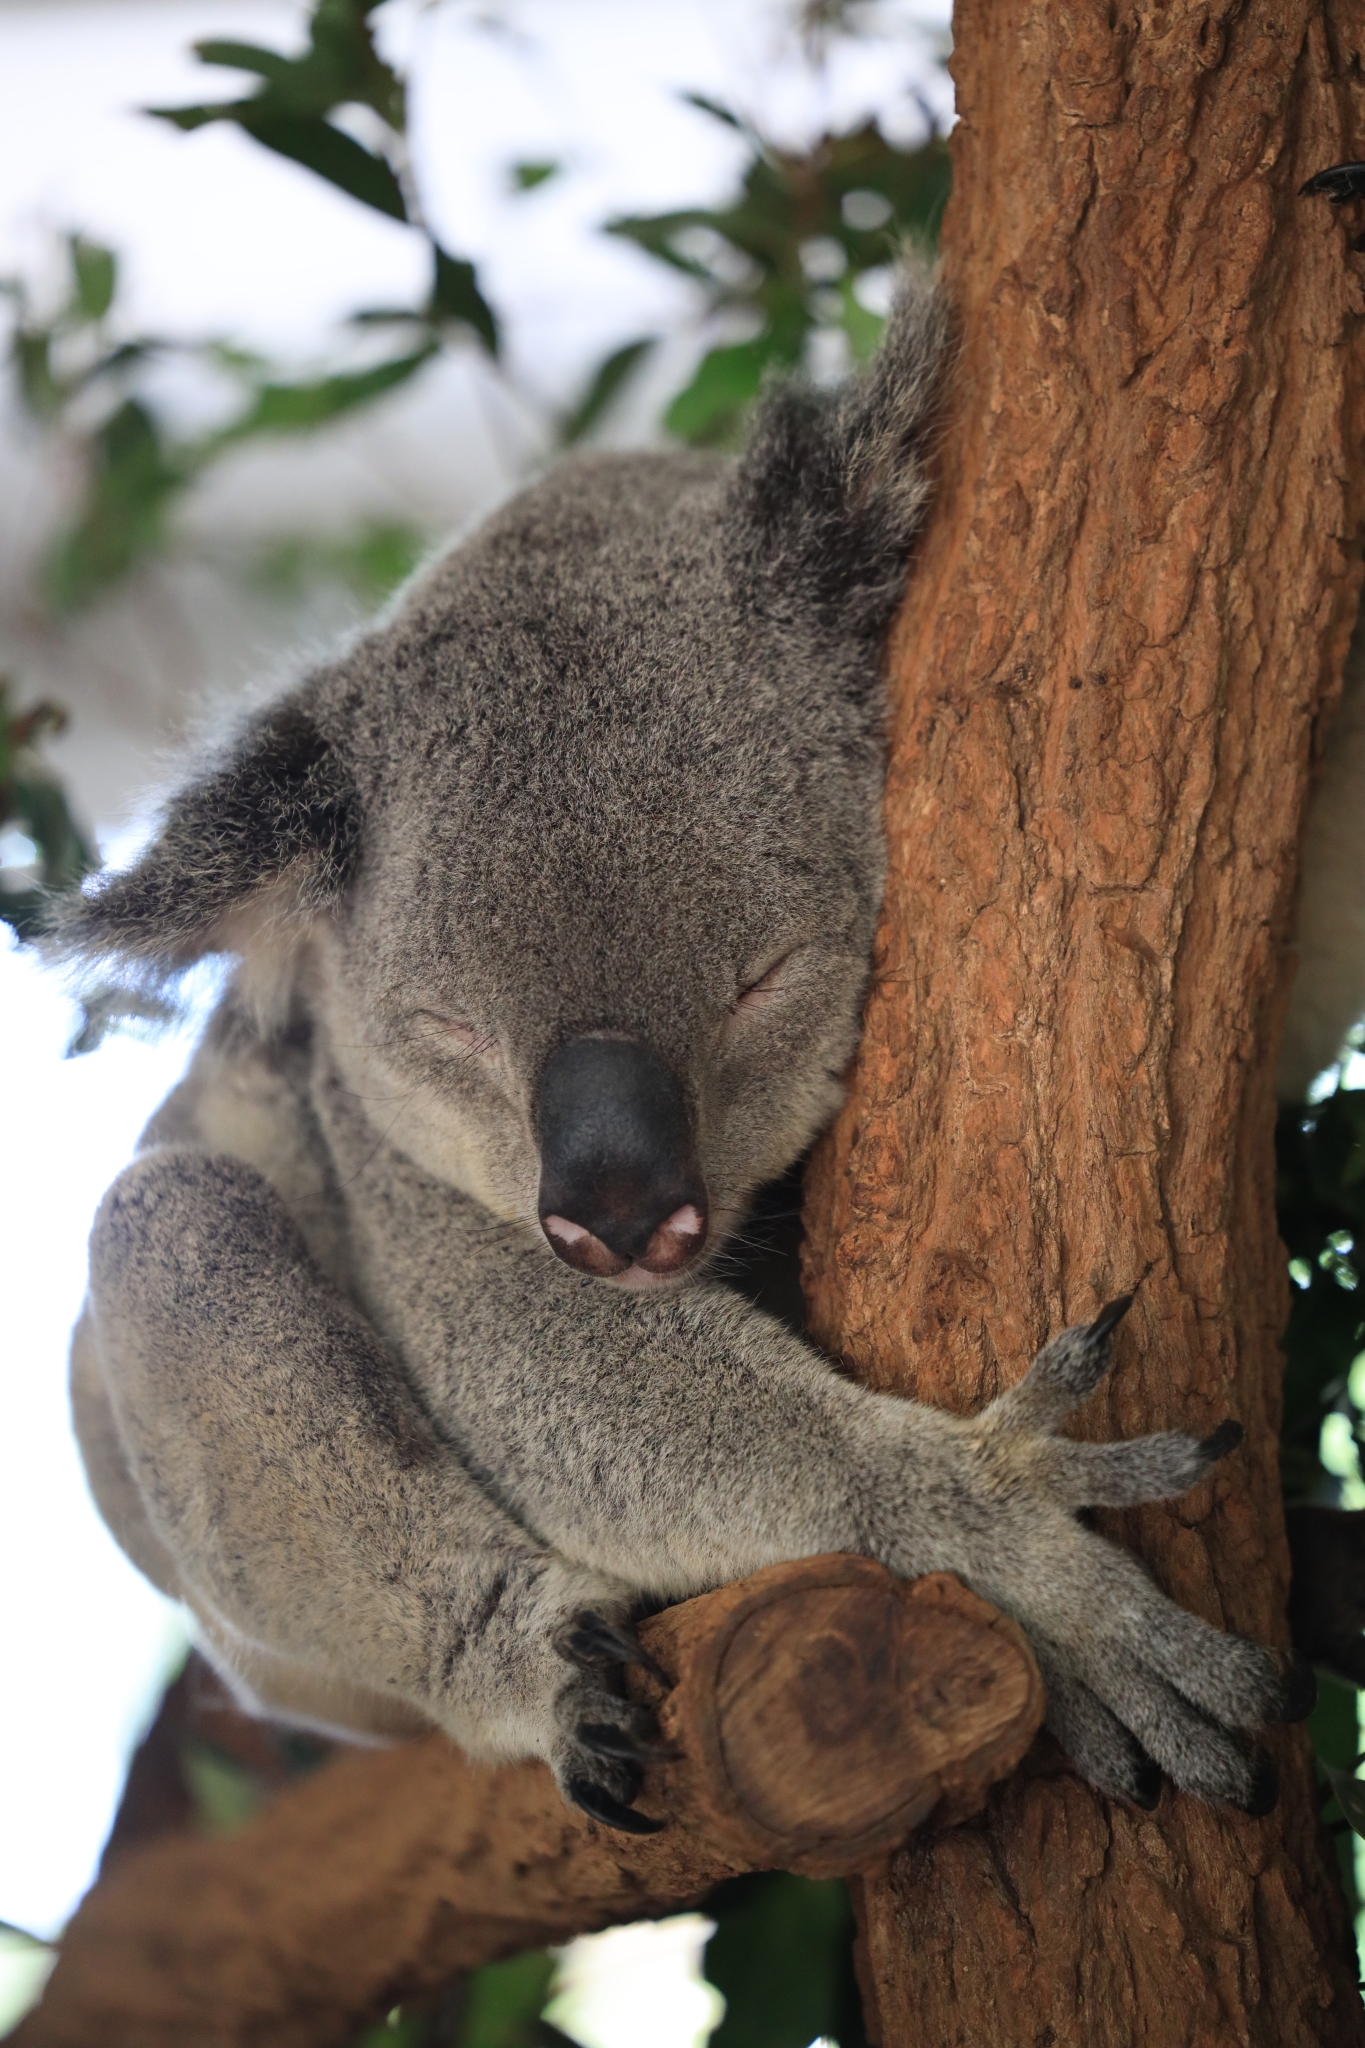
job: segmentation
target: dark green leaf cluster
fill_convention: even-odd
[[[64,726],[66,716],[54,706],[42,702],[19,714],[10,705],[10,684],[0,676],[0,831],[17,830],[34,847],[34,859],[21,867],[0,865],[0,918],[25,940],[42,928],[44,910],[50,894],[78,882],[94,866],[94,854],[73,819],[60,783],[41,760],[41,742]]]
[[[406,146],[406,85],[375,49],[369,21],[380,0],[314,0],[306,52],[293,58],[253,45],[224,40],[204,40],[193,46],[202,63],[255,74],[260,84],[247,98],[147,110],[187,132],[215,122],[230,122],[265,147],[307,169],[348,196],[393,219],[419,228],[431,246],[432,284],[422,307],[375,312],[362,318],[409,323],[437,333],[448,322],[472,329],[492,356],[499,350],[497,319],[480,290],[473,264],[444,250],[426,225]],[[367,147],[332,117],[348,108],[364,108],[377,120],[378,147]],[[526,166],[533,184],[554,167]],[[420,355],[423,361],[436,344],[431,340]]]
[[[1277,1207],[1280,1231],[1289,1252],[1293,1299],[1285,1340],[1286,1359],[1281,1471],[1289,1498],[1334,1501],[1337,1482],[1322,1468],[1318,1449],[1324,1420],[1333,1412],[1345,1415],[1359,1439],[1362,1417],[1349,1396],[1351,1363],[1365,1345],[1365,1297],[1360,1293],[1357,1242],[1365,1239],[1365,1089],[1342,1088],[1317,1105],[1282,1110],[1277,1127]]]
[[[728,109],[694,94],[691,104],[747,136],[752,151],[737,200],[722,209],[690,208],[656,215],[620,217],[607,228],[705,287],[711,318],[751,328],[747,337],[710,348],[687,388],[674,398],[664,420],[670,431],[690,444],[730,444],[736,439],[746,411],[769,373],[805,367],[813,334],[822,329],[839,332],[854,363],[871,355],[883,322],[859,297],[858,285],[870,272],[884,271],[907,240],[926,246],[934,242],[950,186],[947,145],[936,135],[916,149],[903,149],[886,138],[875,120],[848,134],[823,136],[804,154],[774,148]]]

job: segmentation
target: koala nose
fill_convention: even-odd
[[[542,1167],[538,1216],[555,1254],[579,1270],[608,1278],[635,1264],[656,1275],[680,1271],[698,1253],[706,1236],[706,1192],[695,1158],[688,1115],[679,1084],[666,1062],[650,1048],[630,1039],[580,1038],[563,1045],[549,1059],[540,1078],[535,1117]]]

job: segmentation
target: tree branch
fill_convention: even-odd
[[[69,1927],[43,2002],[11,2038],[32,2048],[331,2048],[402,1999],[424,1997],[467,1968],[519,1950],[697,1902],[718,1880],[744,1869],[780,1867],[826,1876],[878,1866],[917,1826],[977,1811],[993,1781],[1016,1766],[1041,1721],[1042,1687],[1020,1631],[946,1575],[903,1584],[866,1559],[833,1556],[775,1568],[662,1613],[642,1625],[640,1638],[674,1683],[668,1692],[640,1677],[678,1760],[651,1771],[640,1803],[671,1822],[662,1835],[639,1839],[604,1830],[567,1808],[543,1766],[475,1767],[438,1734],[390,1751],[350,1752],[287,1792],[242,1831],[222,1841],[179,1838],[126,1852],[87,1897]]]

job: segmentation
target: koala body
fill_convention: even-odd
[[[972,1420],[867,1391],[723,1283],[725,1249],[760,1186],[790,1167],[833,1113],[854,1043],[882,882],[880,650],[926,495],[922,463],[944,333],[934,294],[911,281],[871,372],[842,394],[775,393],[739,465],[695,455],[592,458],[563,466],[417,579],[387,620],[248,726],[225,757],[172,800],[157,842],[71,909],[71,943],[161,976],[212,950],[237,953],[240,968],[191,1066],[101,1208],[91,1240],[91,1291],[72,1354],[76,1419],[97,1499],[134,1561],[193,1608],[217,1661],[262,1709],[378,1737],[437,1724],[474,1753],[545,1757],[568,1797],[611,1826],[655,1827],[632,1806],[652,1731],[618,1683],[640,1609],[806,1554],[856,1550],[906,1575],[947,1568],[1021,1621],[1044,1667],[1053,1728],[1094,1781],[1147,1801],[1155,1765],[1192,1790],[1259,1810],[1274,1793],[1268,1765],[1229,1731],[1306,1708],[1302,1674],[1168,1603],[1133,1559],[1077,1522],[1076,1508],[1178,1494],[1231,1445],[1235,1431],[1084,1446],[1053,1433],[1102,1372],[1121,1305],[1049,1345],[1020,1384]]]

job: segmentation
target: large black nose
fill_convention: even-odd
[[[586,1037],[567,1042],[550,1057],[542,1073],[535,1107],[542,1168],[538,1215],[556,1255],[583,1271],[613,1276],[635,1263],[654,1273],[677,1272],[695,1256],[706,1236],[706,1191],[695,1158],[689,1117],[679,1084],[666,1062],[650,1048],[631,1040]]]

